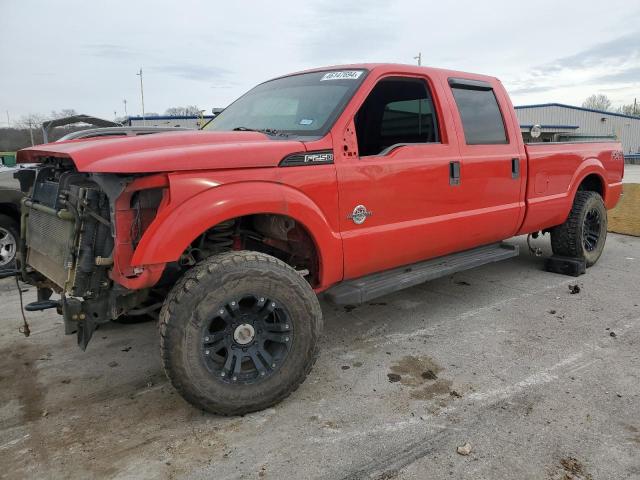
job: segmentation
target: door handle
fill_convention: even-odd
[[[460,185],[460,161],[451,161],[449,165],[449,182],[451,186],[455,186]]]
[[[511,161],[511,165],[512,179],[516,179],[520,177],[520,159],[518,158],[512,158]]]

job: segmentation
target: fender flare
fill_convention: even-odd
[[[572,204],[579,187],[586,177],[593,174],[597,175],[602,185],[603,200],[605,200],[607,196],[609,186],[606,179],[607,177],[606,171],[602,163],[599,159],[591,157],[582,162],[576,170],[570,182],[569,194]]]
[[[343,275],[342,241],[339,234],[333,231],[322,211],[311,199],[298,190],[288,186],[271,182],[250,181],[215,186],[199,193],[177,206],[168,205],[159,211],[155,219],[144,233],[133,255],[131,262],[132,266],[150,265],[177,261],[186,248],[200,235],[208,229],[226,220],[253,214],[279,214],[291,217],[306,229],[314,242],[319,256],[320,274],[319,290],[341,280]]]
[[[568,218],[570,212],[577,192],[580,185],[586,177],[593,174],[597,175],[600,180],[602,185],[603,201],[606,201],[608,190],[608,184],[606,180],[606,171],[601,161],[597,158],[591,157],[581,163],[574,173],[570,181],[567,196],[567,202],[563,216],[564,219]]]

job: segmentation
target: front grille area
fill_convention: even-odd
[[[55,283],[61,287],[65,286],[73,262],[74,222],[62,219],[52,214],[31,208],[29,212],[26,231],[27,257],[27,263]]]

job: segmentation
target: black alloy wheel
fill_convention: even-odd
[[[260,295],[249,294],[229,301],[219,307],[209,321],[204,323],[202,334],[202,355],[208,370],[219,380],[227,383],[250,384],[259,382],[274,374],[283,363],[293,343],[293,331],[288,312],[274,300]]]

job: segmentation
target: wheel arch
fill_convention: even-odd
[[[19,208],[16,204],[8,202],[0,202],[0,214],[4,215],[9,217],[15,221],[19,224],[20,222],[20,212]]]
[[[131,264],[135,266],[166,263],[176,261],[189,245],[202,234],[220,223],[242,217],[265,214],[286,216],[294,220],[307,232],[314,244],[317,253],[319,266],[319,283],[317,288],[322,289],[342,279],[343,268],[342,246],[339,234],[333,230],[319,206],[301,192],[291,187],[271,182],[240,182],[213,187],[194,196],[177,206],[168,205],[158,213],[155,219],[143,235],[132,257]]]
[[[583,161],[574,174],[570,183],[570,195],[571,205],[573,204],[577,192],[581,190],[584,191],[593,191],[600,194],[604,200],[607,194],[606,170],[598,158],[590,158]]]

